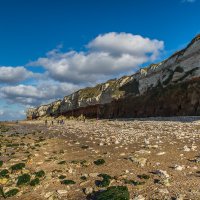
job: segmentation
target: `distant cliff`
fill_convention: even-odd
[[[34,119],[52,116],[52,117],[65,116],[76,116],[83,115],[90,118],[98,117],[103,118],[130,117],[164,116],[187,115],[200,115],[200,35],[197,35],[189,44],[185,49],[175,53],[169,58],[160,63],[154,64],[142,69],[136,73],[130,76],[125,76],[118,79],[110,80],[105,83],[99,84],[94,87],[89,87],[78,91],[60,100],[47,105],[43,105],[36,108],[27,109],[27,119]]]

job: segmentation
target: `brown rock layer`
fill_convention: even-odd
[[[110,103],[101,105],[95,105],[82,108],[76,109],[70,112],[62,113],[62,115],[67,116],[72,116],[77,117],[83,115],[89,118],[126,118],[143,117],[166,116],[181,116],[192,115],[190,116],[200,115],[200,78],[194,80],[174,85],[169,86],[165,88],[161,86],[148,91],[145,95],[135,97],[130,95],[122,99],[116,100]]]

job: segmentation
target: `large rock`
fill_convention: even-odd
[[[130,76],[125,76],[119,79],[110,80],[106,82],[93,87],[82,89],[60,100],[47,105],[43,105],[36,108],[27,109],[27,119],[34,119],[51,116],[57,117],[61,115],[68,116],[75,116],[84,115],[87,117],[96,117],[98,116],[103,118],[120,117],[136,117],[159,116],[186,115],[200,115],[200,109],[199,103],[200,95],[200,35],[197,35],[186,48],[174,54],[166,60],[157,64],[153,64],[141,70]]]

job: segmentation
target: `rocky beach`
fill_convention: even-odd
[[[0,155],[0,199],[41,200],[47,199],[50,200],[63,199],[73,200],[96,199],[106,199],[106,197],[99,197],[99,195],[114,189],[116,194],[123,189],[124,199],[138,200],[151,199],[174,199],[178,200],[187,199],[200,199],[200,157],[199,153],[200,143],[200,117],[173,117],[171,118],[149,118],[105,120],[80,120],[76,119],[64,120],[64,124],[60,124],[55,120],[48,120],[46,126],[44,120],[22,121],[15,123],[0,123],[0,142],[1,146]]]

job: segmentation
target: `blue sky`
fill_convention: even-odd
[[[140,67],[152,62],[157,62],[167,57],[175,51],[184,47],[196,34],[200,33],[200,28],[199,24],[200,18],[200,0],[195,0],[102,0],[28,0],[0,0],[0,7],[0,120],[20,119],[24,117],[23,111],[28,107],[43,104],[62,97],[82,87],[94,85],[98,82],[104,81],[111,78],[133,73]]]

